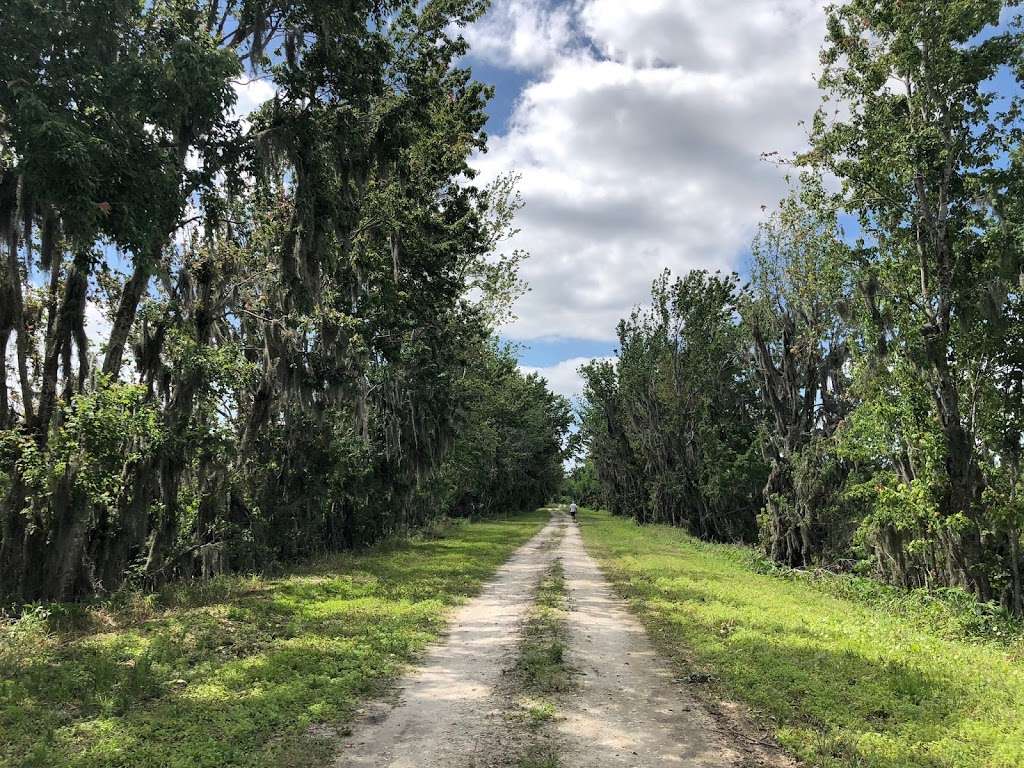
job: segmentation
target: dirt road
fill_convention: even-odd
[[[570,600],[569,623],[570,636],[568,662],[579,674],[577,689],[566,696],[559,709],[563,748],[560,763],[565,768],[684,766],[706,768],[735,765],[740,758],[718,735],[710,718],[680,684],[675,683],[673,669],[655,653],[641,625],[629,614],[622,601],[614,595],[594,560],[586,553],[577,527],[569,526],[560,548]]]
[[[421,666],[399,684],[397,703],[379,706],[354,726],[351,736],[345,739],[337,760],[336,768],[475,768],[512,765],[511,751],[529,734],[517,733],[507,718],[507,692],[502,690],[503,671],[512,666],[518,645],[520,624],[532,603],[539,578],[557,557],[563,560],[569,607],[568,664],[577,672],[577,685],[557,702],[558,766],[569,768],[682,766],[688,768],[721,768],[738,765],[739,757],[714,730],[711,719],[674,679],[671,668],[654,652],[643,630],[611,590],[592,558],[586,553],[577,529],[561,511],[553,513],[552,521],[503,566],[481,594],[455,613],[447,638],[428,653]]]

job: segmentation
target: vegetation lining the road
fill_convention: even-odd
[[[156,594],[76,606],[54,605],[0,627],[0,765],[4,768],[204,768],[283,768],[329,758],[333,744],[309,735],[313,724],[337,725],[349,719],[360,700],[376,691],[439,634],[448,610],[478,589],[511,552],[539,530],[549,515],[539,512],[498,522],[450,525],[413,540],[395,541],[361,552],[338,555],[280,579],[224,577],[196,586],[179,586]]]
[[[698,270],[656,278],[649,300],[616,325],[615,356],[584,365],[579,438],[588,460],[567,485],[574,498],[644,522],[672,523],[705,540],[757,542],[774,562],[789,567],[853,569],[892,585],[914,588],[957,587],[1024,619],[1024,250],[1020,234],[1024,231],[1024,90],[1024,16],[1011,0],[849,0],[828,4],[820,63],[821,103],[808,125],[807,152],[774,158],[790,168],[792,188],[777,207],[767,207],[739,276]]]
[[[928,631],[912,610],[891,611],[872,595],[860,600],[852,588],[842,597],[837,586],[759,573],[747,549],[704,543],[668,526],[638,527],[633,521],[589,511],[582,514],[582,530],[586,544],[620,592],[629,598],[655,640],[668,654],[710,675],[715,693],[742,700],[770,725],[783,747],[808,764],[828,768],[1019,768],[1024,762],[1024,638],[993,640],[953,638],[949,621],[941,632]]]
[[[507,246],[520,204],[514,175],[474,181],[473,157],[486,150],[489,87],[472,79],[464,30],[486,10],[480,0],[362,0],[4,1],[0,30],[0,349],[6,373],[0,388],[0,606],[108,595],[125,587],[155,589],[173,581],[257,571],[367,545],[447,516],[476,517],[538,507],[559,488],[572,410],[567,399],[550,391],[540,375],[519,370],[516,352],[497,338],[525,287],[517,273],[525,253]],[[242,83],[260,88],[241,97]]]
[[[572,684],[571,671],[566,664],[565,653],[568,642],[566,591],[563,565],[557,558],[544,576],[539,586],[536,601],[525,622],[519,654],[513,673],[521,707],[516,717],[524,718],[532,732],[516,763],[516,768],[555,768],[559,765],[557,744],[554,734],[546,727],[557,716],[557,709],[552,696],[569,690]]]

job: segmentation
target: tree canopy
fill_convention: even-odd
[[[717,280],[691,274],[676,285],[704,283],[665,315],[666,278],[654,283],[652,321],[633,318],[621,325],[618,362],[588,366],[584,437],[607,504],[618,513],[680,524],[707,538],[749,538],[751,510],[758,510],[758,537],[766,552],[784,565],[855,567],[904,586],[958,586],[1024,614],[1020,547],[1024,513],[1020,466],[1024,393],[1021,299],[1024,277],[1020,232],[1022,35],[1016,3],[999,0],[855,0],[830,7],[822,59],[822,106],[809,126],[809,149],[794,159],[794,193],[768,215],[753,243],[749,285],[731,299]],[[706,525],[707,489],[715,487],[738,494],[722,508],[729,522]],[[708,328],[700,309],[705,301],[723,308],[717,333]],[[707,449],[710,482],[679,469],[698,465]],[[759,445],[759,463],[742,449]],[[996,88],[997,78],[1017,84],[1009,90]]]
[[[368,542],[448,513],[474,514],[538,505],[559,487],[568,404],[519,370],[491,338],[520,289],[515,270],[521,254],[500,254],[518,204],[512,180],[477,186],[468,158],[486,147],[484,108],[492,92],[458,62],[468,47],[460,31],[485,10],[480,0],[180,0],[93,2],[12,0],[0,20],[0,344],[9,367],[0,395],[0,596],[12,600],[63,599],[116,589],[128,580],[152,586],[168,579],[268,567],[285,560]],[[242,114],[237,99],[257,82],[273,94],[251,114]]]

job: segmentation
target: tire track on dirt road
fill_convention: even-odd
[[[399,698],[395,705],[378,705],[370,715],[355,723],[335,764],[337,768],[451,768],[473,765],[496,765],[509,729],[504,721],[504,697],[498,689],[504,671],[511,666],[518,648],[521,624],[534,599],[538,582],[554,558],[554,542],[566,526],[564,516],[555,515],[545,528],[513,555],[478,595],[455,612],[446,639],[428,651],[421,665],[398,684]]]
[[[569,637],[567,662],[578,674],[574,690],[561,701],[559,727],[563,745],[559,768],[672,768],[724,768],[741,764],[742,756],[728,745],[703,707],[675,680],[677,673],[657,654],[640,623],[629,613],[623,600],[616,596],[594,560],[586,551],[577,526],[569,526],[559,549],[569,598]]]

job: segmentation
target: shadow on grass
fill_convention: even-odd
[[[446,538],[403,541],[302,567],[301,574],[272,580],[233,578],[214,586],[178,587],[164,605],[149,598],[143,607],[96,603],[88,620],[69,621],[58,609],[53,625],[7,627],[4,632],[24,635],[0,648],[0,766],[24,768],[179,768],[231,766],[261,768],[313,765],[327,757],[333,746],[309,734],[311,724],[346,722],[362,699],[376,691],[437,636],[444,623],[447,608],[470,596],[510,553],[539,529],[546,515],[535,514],[503,522],[456,526]]]

